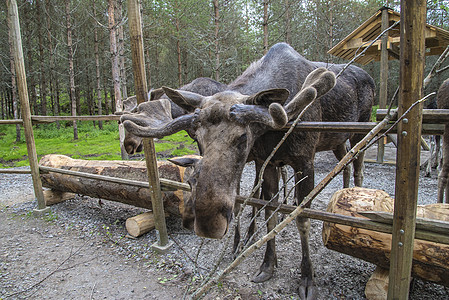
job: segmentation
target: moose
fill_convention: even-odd
[[[443,139],[443,162],[441,170],[438,176],[438,202],[441,203],[446,202],[444,203],[449,203],[449,187],[448,183],[449,173],[449,124],[445,124]],[[438,90],[437,95],[437,105],[439,109],[449,109],[449,77],[442,84]]]
[[[255,161],[257,171],[284,135],[280,130],[291,120],[295,119],[306,106],[311,104],[301,117],[301,121],[334,121],[363,122],[369,120],[374,96],[374,81],[366,72],[355,66],[348,67],[337,80],[334,73],[342,70],[343,65],[331,65],[329,72],[325,63],[308,61],[287,44],[279,43],[270,48],[266,55],[254,63],[223,91],[211,96],[203,96],[195,93],[163,87],[165,93],[171,100],[190,113],[174,119],[170,116],[170,104],[167,99],[152,102],[152,109],[138,106],[137,113],[121,116],[126,130],[138,136],[159,138],[190,127],[202,151],[203,159],[189,159],[177,162],[185,166],[193,166],[194,170],[188,182],[192,188],[191,198],[186,201],[183,217],[183,225],[194,230],[197,235],[210,238],[222,238],[226,233],[231,220],[237,188],[246,161]],[[270,161],[264,173],[261,195],[263,199],[270,200],[277,194],[279,178],[278,166],[290,165],[294,170],[297,183],[295,194],[298,205],[304,198],[314,187],[314,159],[316,151],[321,151],[345,149],[345,143],[348,138],[353,146],[362,136],[348,133],[325,133],[294,130]],[[309,243],[310,219],[299,216],[296,221],[300,236],[302,249],[300,297],[312,299],[316,296],[312,264],[309,253]],[[261,283],[272,277],[277,260],[274,238],[267,243],[263,263],[252,281]],[[363,180],[363,154],[354,163],[355,185],[361,185]],[[267,222],[268,231],[275,227],[277,220],[275,216]],[[266,210],[266,217],[272,212]]]
[[[189,91],[205,96],[210,96],[226,89],[227,86],[210,78],[202,77],[195,79],[191,82],[181,87],[180,90]],[[127,153],[131,155],[142,151],[143,149],[142,138],[135,135],[127,131],[125,133],[124,146]],[[137,111],[137,100],[136,96],[131,96],[123,101],[124,111],[118,113],[122,115],[123,114],[132,113]],[[161,87],[157,89],[152,89],[148,94],[148,100],[151,101],[161,99],[161,98],[168,99]],[[171,115],[173,119],[188,113],[186,111],[171,101]],[[189,130],[187,130],[188,134]]]

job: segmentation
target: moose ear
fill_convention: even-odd
[[[186,91],[180,90],[176,90],[166,87],[162,87],[163,90],[168,97],[175,103],[182,108],[188,112],[194,112],[196,108],[201,108],[205,99],[205,97],[201,95],[194,93]]]
[[[161,98],[165,92],[164,92],[163,88],[156,88],[158,89],[154,89],[150,90],[149,97],[149,101],[156,100]]]
[[[169,161],[176,165],[183,167],[187,167],[194,166],[197,162],[201,160],[201,157],[199,156],[195,156],[191,155],[193,156],[187,156],[175,157],[167,160]]]
[[[288,98],[290,93],[287,89],[270,89],[268,90],[262,91],[256,94],[251,96],[246,100],[245,104],[252,105],[259,105],[267,107],[272,103],[278,103],[282,106]]]
[[[128,99],[123,100],[124,111],[122,112],[116,112],[116,114],[121,114],[119,115],[126,113],[135,112],[137,107],[137,99],[135,95],[133,96],[126,98]]]

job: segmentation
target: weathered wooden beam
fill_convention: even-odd
[[[419,179],[421,130],[422,124],[422,104],[408,114],[406,122],[399,122],[398,146],[396,172],[393,232],[391,248],[391,254],[388,299],[408,299],[411,274],[415,229]],[[399,116],[406,110],[418,99],[422,99],[422,89],[425,54],[425,38],[424,34],[426,23],[426,1],[422,0],[412,1],[401,0],[400,45],[400,55]]]
[[[335,132],[367,133],[371,131],[378,123],[374,122],[299,122],[296,126],[296,128],[305,131]],[[422,127],[422,134],[433,135],[438,134],[440,135],[444,133],[444,124],[424,124]],[[382,133],[388,130],[392,125],[388,125],[380,131]],[[393,128],[389,133],[397,133],[397,128]],[[280,131],[285,131],[289,129],[289,124]]]
[[[449,123],[449,109],[423,109],[422,116],[422,120],[423,124],[444,124]],[[387,109],[378,109],[376,113],[376,117],[377,121],[379,121],[385,118],[387,111]],[[396,122],[397,117],[391,120]],[[398,109],[393,109],[392,112],[394,112]]]
[[[130,37],[134,82],[137,101],[138,104],[148,101],[147,88],[143,42],[143,38],[141,24],[140,8],[137,0],[128,0],[128,14]],[[151,197],[155,222],[155,226],[157,231],[158,243],[152,246],[159,251],[166,251],[170,245],[166,226],[163,202],[161,198],[160,183],[158,175],[155,149],[153,139],[144,138],[143,142],[145,157],[147,165],[148,177],[152,192]]]
[[[388,50],[388,39],[389,33],[387,32],[381,37],[381,44],[380,67],[380,75],[379,98],[379,108],[386,108],[388,95],[388,63],[389,59]],[[381,22],[381,32],[385,31],[389,26],[389,15],[388,10],[385,6],[383,9],[382,7]],[[384,140],[382,139],[378,141],[377,155],[376,159],[377,163],[382,163],[384,159],[384,155],[385,149]]]
[[[31,170],[29,169],[0,169],[0,173],[9,174],[31,174]]]
[[[32,115],[31,118],[33,122],[40,123],[49,123],[59,121],[96,121],[113,120],[117,121],[121,120],[119,115],[108,115],[86,116],[42,116]]]
[[[34,191],[37,201],[39,211],[43,211],[46,207],[42,187],[42,183],[39,176],[39,172],[37,155],[31,119],[31,114],[27,86],[21,36],[19,20],[17,2],[14,0],[7,0],[8,12],[11,22],[11,28],[15,67],[17,79],[18,90],[22,113],[24,130],[32,178]]]

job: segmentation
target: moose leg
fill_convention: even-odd
[[[361,152],[353,162],[354,170],[354,185],[360,188],[363,184],[364,174],[364,152]],[[360,135],[356,135],[350,140],[351,146],[352,147],[353,147],[364,137]]]
[[[345,143],[338,145],[337,147],[333,152],[338,161],[342,160],[345,155],[346,155],[347,151]],[[349,165],[345,167],[343,171],[343,188],[349,188],[350,180],[350,176],[351,170],[350,165]]]
[[[241,238],[240,225],[239,220],[236,225],[235,233],[234,238],[233,251],[234,255],[238,254],[242,250],[243,246],[247,244],[249,240],[253,235],[255,231],[256,225],[255,217],[257,213],[257,209],[254,207],[252,207],[251,221],[247,232],[245,235],[245,239],[242,245],[240,245]],[[254,184],[254,188],[257,185],[260,172],[261,164],[256,163],[256,175]],[[240,209],[240,204],[235,204],[234,213],[236,217]],[[253,194],[253,198],[259,198],[260,193],[260,189]],[[240,183],[237,191],[239,195],[240,194]]]
[[[447,191],[448,187],[449,167],[449,125],[445,125],[445,131],[443,137],[443,161],[442,165],[441,170],[438,177],[438,200],[439,204],[444,202],[445,195],[445,189],[446,191],[446,203],[449,203],[448,200],[448,196]]]
[[[274,272],[274,267],[277,266],[277,259],[275,247],[275,237],[267,242],[266,249],[263,262],[258,272],[252,281],[258,283],[263,282],[271,278]],[[264,181],[262,187],[262,193],[263,199],[269,201],[273,199],[273,202],[277,202],[278,198],[277,194],[279,182],[279,172],[275,166],[269,165],[266,169],[264,175]],[[273,213],[273,211],[266,209],[265,212],[265,219],[267,223],[267,230],[270,231],[277,225],[277,213]]]
[[[317,294],[314,282],[314,273],[310,255],[309,242],[310,218],[298,217],[296,220],[297,227],[300,234],[302,254],[301,269],[301,281],[299,289],[299,295],[301,299],[316,299]],[[298,205],[302,202],[305,196],[313,189],[314,184],[314,180],[313,157],[308,163],[304,164],[305,167],[300,168],[303,172],[303,173],[300,179],[297,175],[296,182],[303,180],[296,186],[296,193]],[[310,208],[310,202],[306,207]],[[299,169],[296,167],[295,171]]]

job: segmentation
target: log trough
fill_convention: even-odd
[[[50,189],[44,192],[46,205],[50,205],[73,198],[74,194],[80,194],[96,198],[114,201],[151,210],[152,206],[145,161],[110,161],[73,159],[67,156],[50,154],[45,156],[40,160],[39,165],[43,170],[40,175],[43,186]],[[184,197],[189,197],[189,192],[177,190],[175,191],[162,191],[162,197],[164,205],[164,209],[167,214],[180,217],[184,210]],[[179,182],[183,182],[186,170],[167,161],[158,161],[159,177]],[[154,226],[149,219],[152,213],[148,212],[145,216],[145,221],[138,215],[128,222],[130,235],[137,237],[151,230]],[[71,175],[45,171],[48,168],[54,168],[112,177],[141,183],[141,185],[130,185],[125,183],[105,181],[100,179],[81,177]]]
[[[378,269],[367,284],[366,295],[368,299],[386,299],[388,284],[388,271],[390,264],[391,234],[331,223],[323,222],[323,243],[327,248],[359,258],[377,265]],[[366,218],[363,212],[368,211],[393,212],[394,200],[385,191],[362,188],[351,188],[337,191],[333,196],[326,211],[334,213],[362,218]],[[418,278],[444,285],[449,287],[449,245],[446,244],[415,239],[413,253],[412,276]],[[419,205],[417,209],[417,217],[421,218],[444,221],[449,226],[449,204],[439,204]]]

